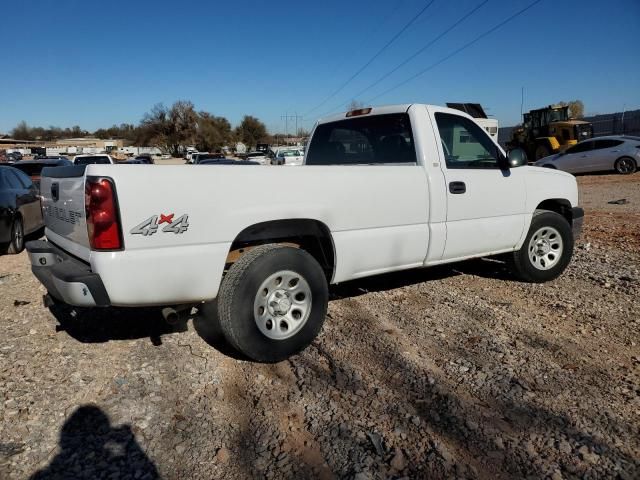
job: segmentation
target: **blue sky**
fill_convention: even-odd
[[[314,109],[359,69],[430,1],[414,0],[237,1],[233,2],[141,0],[100,2],[73,0],[28,1],[3,4],[0,42],[4,69],[0,78],[0,132],[7,132],[23,119],[30,125],[80,126],[90,130],[122,122],[135,123],[159,101],[169,105],[177,99],[191,99],[198,109],[225,116],[235,125],[247,113],[261,118],[271,131],[284,131],[283,114],[304,116],[300,123],[309,128],[320,114],[344,110],[352,98],[366,103],[382,92],[435,63],[522,8],[534,0],[490,0],[472,16],[380,84],[361,95],[354,96],[441,33],[484,0],[437,0],[390,46],[356,78],[320,108]],[[579,1],[543,0],[521,16],[407,84],[374,99],[373,104],[462,101],[479,102],[506,127],[519,121],[521,88],[525,88],[525,110],[562,100],[582,98],[588,114],[640,108],[640,58],[638,47],[640,0]]]

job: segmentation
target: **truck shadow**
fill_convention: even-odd
[[[173,325],[168,324],[162,316],[160,308],[121,308],[117,307],[103,308],[84,308],[72,307],[62,304],[55,304],[49,309],[59,324],[55,330],[59,332],[64,331],[73,338],[83,343],[102,343],[110,341],[149,338],[154,346],[162,345],[162,336],[188,331],[187,321],[191,318],[196,332],[205,342],[225,355],[240,360],[247,360],[227,343],[222,333],[217,316],[217,305],[215,300],[199,306],[197,315],[187,317]],[[330,301],[356,297],[371,292],[382,292],[421,283],[436,281],[465,274],[502,280],[513,280],[504,263],[493,259],[475,259],[460,263],[388,273],[329,286]]]
[[[49,309],[59,323],[56,327],[57,332],[64,331],[73,338],[83,343],[102,343],[114,340],[129,340],[149,337],[152,343],[157,346],[162,344],[161,336],[187,331],[186,321],[171,325],[164,321],[160,308],[76,308],[61,304],[56,304]]]
[[[143,477],[147,480],[159,479],[160,475],[153,461],[148,458],[134,436],[130,425],[113,426],[105,412],[95,405],[83,405],[76,409],[60,429],[59,452],[46,467],[34,473],[29,480],[43,480],[63,478],[88,479],[101,478],[139,478]]]
[[[350,281],[330,286],[330,300],[336,300],[355,297],[371,292],[383,292],[416,284],[440,280],[465,274],[500,280],[516,280],[508,270],[505,263],[501,260],[480,258],[457,263],[402,271],[378,275]]]

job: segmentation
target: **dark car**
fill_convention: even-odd
[[[149,154],[140,154],[135,157],[134,160],[138,160],[140,161],[135,163],[155,164],[154,163],[153,156]],[[131,162],[129,163],[133,163],[135,162]]]
[[[193,153],[191,159],[189,163],[194,164],[199,164],[206,160],[221,159],[225,159],[224,154],[218,153]]]
[[[7,160],[9,162],[16,162],[22,160],[23,156],[20,152],[10,152],[6,154]]]
[[[0,249],[4,252],[13,254],[21,252],[24,248],[24,236],[41,230],[44,226],[40,199],[37,189],[25,173],[11,166],[0,165]]]
[[[198,165],[261,165],[257,162],[245,160],[236,160],[224,158],[218,159],[207,159],[199,162]]]
[[[133,158],[132,159],[128,159],[122,162],[120,162],[118,163],[125,164],[150,164],[152,163],[145,160],[146,159]]]
[[[49,156],[37,160],[23,161],[13,164],[12,166],[20,170],[29,176],[39,192],[41,172],[43,168],[47,167],[70,166],[74,164],[67,158],[62,156]]]

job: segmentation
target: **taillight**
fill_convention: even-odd
[[[86,181],[85,190],[85,198],[86,220],[89,240],[92,250],[118,250],[122,248],[122,237],[119,223],[119,219],[114,186],[111,180],[106,178],[94,178],[88,177]]]

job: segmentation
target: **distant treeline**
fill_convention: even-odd
[[[177,155],[181,146],[194,145],[201,151],[215,151],[226,145],[242,142],[249,146],[254,146],[258,143],[273,143],[273,137],[268,134],[265,124],[255,117],[248,115],[244,116],[240,124],[234,129],[225,117],[217,116],[205,111],[196,111],[192,101],[176,101],[170,108],[158,103],[145,114],[138,125],[124,123],[107,128],[101,128],[91,133],[78,126],[63,129],[58,127],[32,127],[22,120],[11,132],[11,137],[20,140],[31,140],[52,141],[63,139],[83,137],[91,135],[103,139],[123,139],[137,145],[158,147],[167,153]],[[306,136],[307,132],[299,131],[299,136]]]

